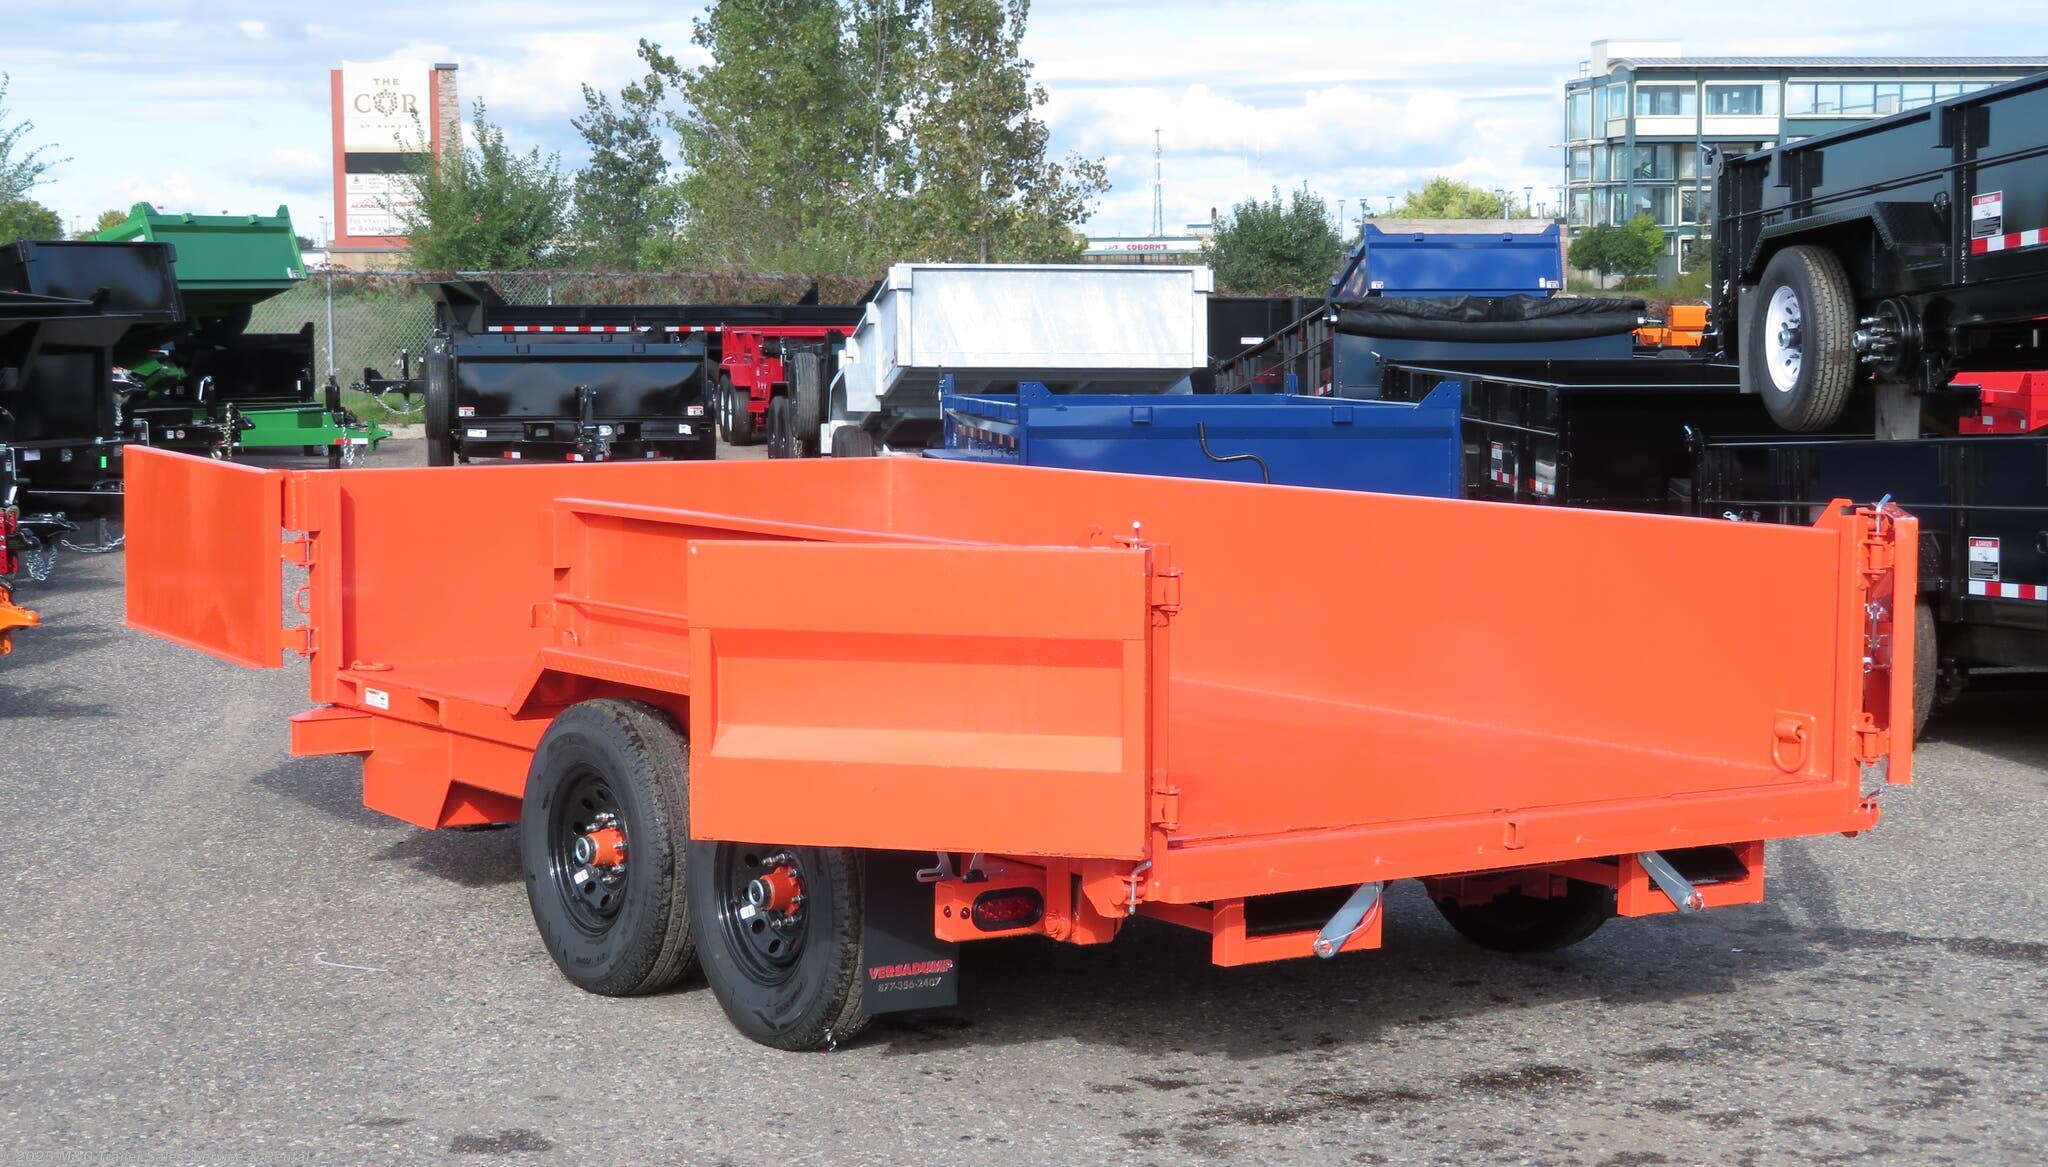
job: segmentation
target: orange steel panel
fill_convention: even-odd
[[[7,588],[0,586],[0,655],[6,655],[12,651],[12,633],[21,628],[38,626],[40,619],[36,612],[14,605],[11,601],[11,595]]]
[[[283,647],[282,530],[284,472],[211,461],[135,446],[125,453],[126,624],[149,633],[251,668],[278,668]]]
[[[1124,549],[970,548],[698,542],[690,547],[692,830],[698,837],[910,850],[983,850],[1008,854],[1138,858],[1145,852],[1149,611],[1147,558]]]

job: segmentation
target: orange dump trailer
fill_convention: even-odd
[[[1869,829],[1879,816],[1871,785],[1910,779],[1912,620],[1915,520],[1839,503],[1806,528],[892,458],[320,472],[265,470],[137,448],[128,461],[128,620],[133,626],[255,668],[307,656],[313,708],[291,719],[294,754],[361,756],[366,804],[424,828],[517,821],[530,901],[545,945],[571,982],[610,995],[664,990],[699,969],[736,1025],[756,1040],[791,1049],[843,1041],[876,1012],[951,1002],[957,942],[1026,933],[1094,945],[1142,914],[1205,932],[1221,965],[1378,947],[1381,893],[1390,880],[1419,879],[1458,932],[1497,950],[1532,951],[1577,941],[1607,919],[1756,902],[1763,894],[1763,839]]]

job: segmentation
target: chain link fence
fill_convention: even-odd
[[[851,278],[689,273],[643,273],[536,271],[438,273],[336,270],[314,273],[293,288],[256,306],[249,328],[258,332],[296,332],[309,323],[313,326],[317,377],[323,382],[332,373],[344,388],[344,403],[364,419],[388,425],[420,421],[421,399],[378,398],[348,389],[373,368],[388,377],[400,376],[400,350],[411,355],[415,372],[434,325],[432,284],[451,278],[489,282],[509,304],[551,304],[793,303],[816,284],[821,303],[852,303],[868,290],[868,282]]]

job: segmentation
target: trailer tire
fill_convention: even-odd
[[[865,1028],[870,1018],[862,1009],[863,869],[859,852],[841,848],[794,847],[726,842],[692,842],[687,849],[687,886],[696,941],[706,979],[731,1023],[750,1039],[783,1050],[812,1050],[844,1043]],[[760,910],[747,891],[761,876],[786,871],[802,895],[800,910]]]
[[[1483,948],[1508,954],[1534,954],[1566,948],[1588,938],[1615,913],[1615,889],[1584,881],[1569,880],[1565,895],[1546,898],[1526,897],[1517,889],[1481,905],[1460,905],[1452,900],[1436,900],[1439,910],[1449,924],[1466,939]]]
[[[874,438],[866,430],[854,425],[843,425],[833,431],[831,449],[831,456],[835,458],[865,458],[877,456]]]
[[[801,457],[816,456],[818,452],[819,432],[824,420],[825,394],[822,357],[815,351],[803,348],[792,355],[789,367],[789,383],[795,452],[790,456]]]
[[[427,465],[439,467],[453,465],[456,460],[453,430],[455,420],[453,404],[450,398],[452,388],[444,378],[430,375],[427,379],[423,404],[423,427],[427,445]]]
[[[768,458],[782,459],[799,456],[792,452],[792,433],[789,400],[786,396],[777,396],[771,400],[766,414],[767,422],[767,434],[766,441]]]
[[[1814,245],[1797,245],[1780,250],[1769,262],[1757,287],[1743,295],[1744,321],[1742,381],[1761,395],[1768,413],[1783,429],[1801,432],[1823,429],[1841,418],[1858,376],[1859,364],[1853,343],[1858,317],[1853,289],[1842,263],[1832,251]]]
[[[545,947],[565,977],[586,991],[609,996],[639,995],[667,990],[691,973],[696,963],[681,849],[688,839],[688,744],[682,732],[663,710],[638,702],[603,698],[573,705],[555,718],[536,749],[529,772],[519,827],[519,845],[531,910]],[[607,833],[617,846],[618,865],[602,864]],[[588,861],[578,849],[587,845],[597,857]]]
[[[1915,604],[1915,638],[1913,692],[1913,734],[1916,742],[1922,735],[1935,705],[1940,673],[1938,631],[1931,605],[1923,598]]]
[[[745,400],[741,398],[729,375],[721,372],[718,390],[718,409],[720,429],[726,441],[733,446],[751,446],[759,440],[758,429],[749,406],[751,395]]]

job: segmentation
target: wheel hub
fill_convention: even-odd
[[[1766,362],[1774,387],[1782,392],[1790,392],[1797,386],[1803,363],[1803,311],[1797,294],[1791,286],[1781,286],[1774,291],[1767,305],[1764,332],[1766,347]]]
[[[579,864],[588,868],[623,869],[626,849],[626,836],[617,825],[613,815],[603,814],[578,836],[573,846],[573,856]]]
[[[802,886],[794,869],[786,864],[777,866],[749,881],[745,893],[747,903],[757,911],[771,915],[780,914],[786,916],[798,910],[803,899]]]

